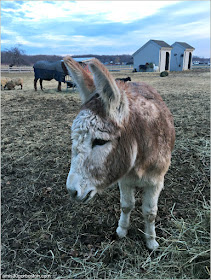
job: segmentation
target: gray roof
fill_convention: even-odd
[[[194,48],[185,42],[175,42],[176,45],[176,43],[180,45],[184,48],[187,49],[191,49],[195,50],[195,48]]]
[[[160,40],[149,40],[155,42],[157,44],[162,47],[169,48],[173,48],[171,46],[164,41]]]
[[[161,47],[172,49],[172,47],[165,42],[160,40],[151,40],[153,39],[150,40],[146,43],[134,53],[131,55],[133,56],[140,52],[143,48],[144,48],[151,42],[155,43],[159,48],[163,48]]]

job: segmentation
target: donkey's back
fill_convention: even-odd
[[[152,174],[159,176],[166,173],[170,164],[171,154],[174,146],[175,136],[174,124],[172,115],[162,98],[154,88],[143,82],[130,82],[126,83],[117,82],[119,89],[126,92],[129,103],[129,109],[130,111],[128,125],[125,129],[125,137],[126,137],[124,145],[128,147],[132,143],[137,146],[137,150],[136,163],[134,167],[139,176],[148,175],[152,176]]]

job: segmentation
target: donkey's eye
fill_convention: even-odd
[[[94,139],[92,143],[92,148],[96,146],[101,146],[109,142],[108,140],[98,139]]]

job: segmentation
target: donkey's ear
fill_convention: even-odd
[[[95,89],[94,82],[92,78],[82,67],[82,66],[71,57],[69,56],[67,56],[63,58],[64,62],[64,63],[69,73],[73,79],[77,86],[79,90],[80,96],[83,103],[84,103],[89,99],[91,94],[93,93]]]
[[[124,110],[125,100],[126,99],[124,95],[120,93],[120,91],[114,79],[107,69],[104,65],[100,63],[100,61],[96,59],[92,59],[89,64],[89,67],[94,77],[94,83],[96,88],[96,92],[100,95],[103,101],[108,115],[113,119],[119,123],[121,121],[122,117],[123,116],[120,116],[122,109]]]

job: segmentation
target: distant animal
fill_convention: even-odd
[[[123,83],[115,80],[104,65],[95,58],[88,63],[93,77],[88,74],[80,65],[69,56],[65,56],[64,62],[70,74],[77,85],[82,102],[80,111],[72,125],[72,157],[70,170],[67,179],[66,186],[71,198],[76,201],[85,203],[89,201],[99,192],[118,181],[120,192],[121,214],[117,230],[118,237],[125,237],[128,231],[131,210],[135,207],[135,188],[143,186],[143,199],[142,210],[145,223],[145,234],[146,244],[149,249],[154,250],[160,245],[156,242],[155,223],[158,199],[164,184],[164,177],[169,167],[175,139],[175,133],[172,115],[159,94],[155,89],[143,82],[137,82]]]
[[[23,78],[18,77],[16,78],[12,78],[12,80],[15,84],[15,86],[21,86],[21,90],[23,87]]]
[[[37,82],[39,79],[40,83],[41,90],[43,90],[43,88],[42,81],[45,80],[49,81],[53,79],[56,79],[54,80],[58,81],[58,86],[57,90],[60,91],[61,91],[61,82],[65,82],[65,77],[68,73],[63,61],[60,60],[55,62],[43,61],[39,61],[35,63],[33,67],[34,69],[35,78],[34,79],[34,88],[36,92],[37,90]]]
[[[126,77],[128,78],[117,78],[114,80],[119,81],[125,81],[123,82],[131,81],[131,77]]]
[[[67,83],[67,88],[71,88],[75,89],[76,85],[76,84],[71,81],[65,81],[66,85]]]
[[[6,87],[7,82],[11,81],[11,78],[7,77],[1,77],[1,89],[5,89]]]
[[[23,79],[18,77],[14,78],[11,78],[13,79],[7,78],[6,79],[6,83],[4,87],[4,89],[6,88],[10,90],[13,89],[15,89],[15,86],[21,86],[21,90],[23,87]]]
[[[12,79],[11,81],[8,81],[6,85],[6,86],[8,90],[12,90],[15,89],[15,83]]]
[[[139,71],[146,71],[147,69],[147,65],[139,65]]]

